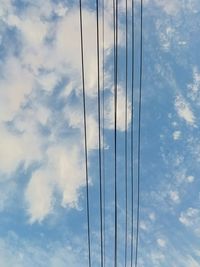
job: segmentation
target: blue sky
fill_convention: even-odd
[[[79,17],[78,1],[47,1],[0,0],[0,267],[60,267],[65,266],[74,267],[87,266],[86,226],[85,213],[85,186],[84,165],[82,91],[81,83]],[[139,262],[139,267],[200,267],[200,193],[199,170],[200,154],[199,131],[200,97],[200,80],[199,29],[200,9],[199,0],[144,0],[143,59],[142,115],[141,178],[141,208]],[[98,158],[97,89],[95,12],[93,1],[84,0],[83,4],[87,115],[89,159],[92,239],[92,258],[93,266],[99,266],[100,254],[99,245]],[[113,57],[112,2],[107,0],[105,10],[105,115],[106,221],[106,266],[112,266],[114,237],[113,174]],[[125,213],[124,190],[124,115],[125,87],[124,72],[125,46],[124,29],[125,1],[121,0],[119,6],[120,19],[119,42],[118,152],[119,218],[119,266],[123,266],[124,258],[124,227]],[[137,141],[138,78],[139,26],[139,0],[135,7],[136,21],[136,71],[134,113],[135,125],[135,145]],[[130,120],[130,97],[129,99],[129,124]],[[129,68],[129,91],[131,82]],[[131,0],[128,7],[131,13]],[[131,30],[129,25],[129,41]],[[129,42],[129,56],[131,54]]]

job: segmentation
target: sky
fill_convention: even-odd
[[[0,267],[84,267],[88,267],[84,143],[79,16],[79,1],[57,0],[0,0]],[[141,195],[138,261],[138,267],[200,267],[200,185],[199,174],[200,152],[199,129],[200,99],[200,74],[199,35],[200,7],[199,0],[144,0],[143,15],[143,71],[142,94],[141,149]],[[92,266],[100,266],[99,196],[98,141],[96,30],[96,17],[94,1],[83,0],[83,11],[84,52],[88,139]],[[105,228],[106,266],[112,266],[114,249],[114,133],[113,46],[112,1],[105,2],[105,41],[104,45],[105,63],[105,87],[101,89],[105,96],[105,138],[104,142],[105,160]],[[117,137],[118,225],[118,267],[124,266],[125,204],[125,163],[124,159],[125,115],[125,0],[119,0],[119,66]],[[134,190],[136,189],[138,112],[140,13],[140,0],[135,1],[135,75],[134,98]],[[129,0],[128,49],[129,53],[128,88],[129,92],[128,109],[129,167],[130,163],[131,84],[131,1]],[[130,265],[130,184],[130,166],[128,172],[128,201],[129,205],[128,222],[128,261]],[[102,17],[100,13],[100,62],[102,63]],[[100,77],[102,82],[102,64]],[[137,195],[134,191],[135,204]]]

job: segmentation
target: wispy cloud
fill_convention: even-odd
[[[177,96],[175,102],[175,107],[177,112],[179,116],[183,119],[189,124],[193,126],[195,126],[195,120],[196,120],[194,115],[189,105],[181,96]]]

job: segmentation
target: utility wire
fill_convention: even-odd
[[[105,9],[104,0],[102,0],[102,168],[103,188],[103,261],[104,267],[106,264],[106,252],[105,254],[106,248],[106,234],[105,232],[106,228],[105,223],[106,225],[105,215],[106,217],[105,208],[105,195],[106,187],[105,182],[106,184],[105,177],[105,92],[104,94],[105,86],[105,78],[104,74],[105,68],[104,70],[105,60],[104,53],[105,31],[104,33],[105,25],[105,21],[104,23],[105,18],[104,7]]]
[[[142,102],[142,88],[143,68],[143,0],[141,0],[140,9],[140,72],[139,91],[139,116],[138,121],[139,125],[138,130],[138,156],[137,154],[138,160],[138,168],[137,172],[138,172],[137,196],[137,216],[136,233],[136,237],[135,256],[135,267],[139,266],[138,265],[138,253],[139,237],[139,233],[140,213],[140,184],[141,164],[141,122]]]
[[[115,93],[115,74],[116,62],[115,64],[116,58],[116,51],[115,53],[116,47],[116,42],[115,21],[116,20],[115,17],[115,0],[113,0],[113,49],[114,47],[113,56],[113,77],[114,91]],[[114,234],[114,267],[115,267],[115,262],[116,262],[115,258],[116,254],[116,224],[115,226],[116,220],[116,208],[114,211],[114,217],[115,215],[114,222],[115,227]],[[116,197],[115,190],[116,172],[115,161],[115,131],[114,133],[114,204],[115,202]],[[114,97],[114,122],[115,120],[115,95]]]
[[[87,215],[87,229],[88,249],[88,266],[91,267],[91,249],[90,230],[90,214],[89,187],[88,165],[88,157],[87,138],[87,126],[86,107],[85,87],[85,76],[84,63],[84,59],[83,36],[83,32],[82,13],[82,0],[79,1],[80,13],[80,27],[81,47],[81,56],[82,76],[82,82],[83,102],[83,107],[84,127],[84,140],[85,160],[85,164],[86,184],[86,195]]]
[[[134,193],[133,195],[134,189],[134,116],[133,112],[134,108],[134,90],[135,70],[134,63],[135,43],[135,30],[134,9],[135,5],[134,4],[134,0],[132,0],[132,86],[131,84],[132,90],[131,110],[131,267],[133,266],[133,247],[134,241],[133,243],[134,237]]]
[[[128,141],[127,143],[128,135],[128,118],[127,120],[128,112],[128,7],[127,0],[126,1],[126,22],[125,26],[126,36],[126,42],[125,47],[126,45],[125,66],[125,267],[127,266],[127,249],[128,231]]]
[[[103,213],[102,194],[102,167],[101,148],[101,109],[100,90],[100,60],[99,33],[99,2],[100,1],[96,0],[96,28],[97,48],[97,81],[98,101],[98,139],[99,163],[99,191],[100,211],[100,252],[101,256],[100,257],[100,261],[101,267],[103,267]]]
[[[117,98],[118,70],[118,0],[113,0],[113,8],[114,28],[114,204],[115,208],[114,212],[115,216],[115,228],[114,226],[115,231],[115,235],[114,254],[114,267],[117,267],[117,263],[118,257],[117,253],[118,247],[117,249],[118,239],[118,231],[117,226],[118,222],[117,197]]]

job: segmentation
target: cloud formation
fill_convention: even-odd
[[[37,1],[35,5],[29,4],[20,11],[11,2],[7,2],[2,12],[3,30],[2,40],[10,38],[10,44],[7,48],[6,56],[2,59],[0,67],[2,72],[0,90],[0,155],[2,159],[0,163],[0,172],[8,176],[15,177],[17,169],[22,166],[26,169],[31,168],[37,164],[37,168],[33,168],[25,189],[24,197],[30,222],[42,221],[47,215],[53,212],[55,206],[57,193],[61,196],[59,206],[77,208],[81,188],[85,185],[85,177],[83,145],[83,124],[81,72],[79,11],[77,6],[70,7],[47,1],[42,9]],[[90,151],[98,148],[97,100],[97,78],[96,33],[96,20],[95,13],[88,9],[83,9],[84,46],[85,80],[88,107],[87,114],[88,147]],[[107,129],[113,129],[113,100],[110,69],[105,69],[106,89],[111,95],[110,99],[106,104],[106,114],[109,119],[106,125]],[[113,46],[113,38],[112,23],[110,16],[106,15],[105,26],[105,61],[109,60],[109,56]],[[118,129],[124,131],[124,118],[125,114],[124,107],[124,90],[120,87],[118,107]],[[15,41],[17,51],[13,50],[11,41]],[[13,31],[13,37],[9,36],[9,31]],[[102,27],[99,31],[102,35]]]
[[[175,102],[175,108],[179,116],[187,122],[185,123],[191,124],[189,125],[195,126],[195,120],[196,120],[194,115],[189,105],[181,96],[177,96]]]

